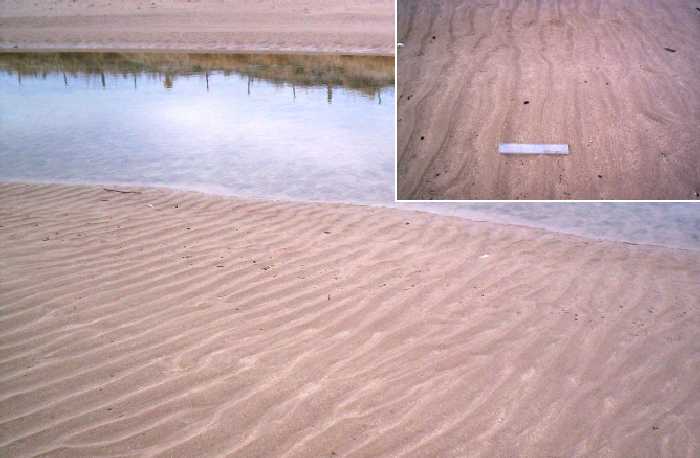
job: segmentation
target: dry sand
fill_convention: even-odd
[[[322,52],[394,54],[394,2],[390,0],[299,0],[291,1],[269,0],[239,0],[226,2],[213,0],[52,0],[48,1],[0,0],[0,48],[44,49],[139,49],[226,51]]]
[[[93,187],[1,184],[0,201],[0,456],[105,456],[529,456],[697,457],[700,453],[700,254],[696,252],[591,240],[520,227],[471,222],[442,216],[349,205],[253,201],[143,188],[140,194],[120,194]]]
[[[398,40],[406,45],[398,51],[398,115],[399,197],[407,199],[698,199],[700,191],[700,0],[651,0],[493,1],[489,2],[398,0]],[[498,143],[567,143],[572,153],[567,157],[504,157],[498,154]]]

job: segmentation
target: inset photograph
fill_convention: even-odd
[[[684,1],[604,2],[491,2],[398,0],[398,87],[397,199],[402,200],[566,200],[691,200],[700,197],[700,53],[696,50],[700,35],[700,3]]]

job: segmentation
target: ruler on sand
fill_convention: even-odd
[[[568,144],[529,144],[507,143],[499,144],[499,153],[504,154],[561,154],[565,155],[569,154],[569,149]]]

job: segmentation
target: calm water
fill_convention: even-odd
[[[462,204],[442,203],[408,204],[414,209],[478,220],[537,227],[559,232],[595,238],[700,250],[700,204],[692,202],[688,203],[573,203],[569,202],[535,203],[517,202],[519,203],[470,203]]]
[[[11,180],[154,185],[241,196],[372,203],[491,221],[526,225],[592,237],[700,249],[700,206],[693,204],[568,204],[564,203],[462,204],[441,203],[393,204],[394,122],[393,59],[358,57],[135,54],[0,54],[0,179]]]
[[[323,200],[379,202],[393,200],[394,120],[393,58],[366,57],[107,54],[15,55],[0,55],[0,179],[158,185],[246,196]]]

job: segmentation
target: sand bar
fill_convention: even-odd
[[[232,2],[209,0],[194,1],[168,0],[143,1],[139,0],[118,1],[110,0],[56,0],[36,2],[17,0],[0,0],[0,48],[18,49],[165,50],[235,52],[324,52],[358,54],[393,55],[394,3],[390,0],[347,0],[339,1],[309,0],[298,2],[282,2],[274,0],[239,0]]]
[[[351,205],[255,201],[145,188],[116,188],[129,194],[85,186],[0,184],[0,456],[355,456],[698,456],[700,439],[700,309],[700,253],[693,251],[605,242],[520,227],[474,222],[430,214]]]

